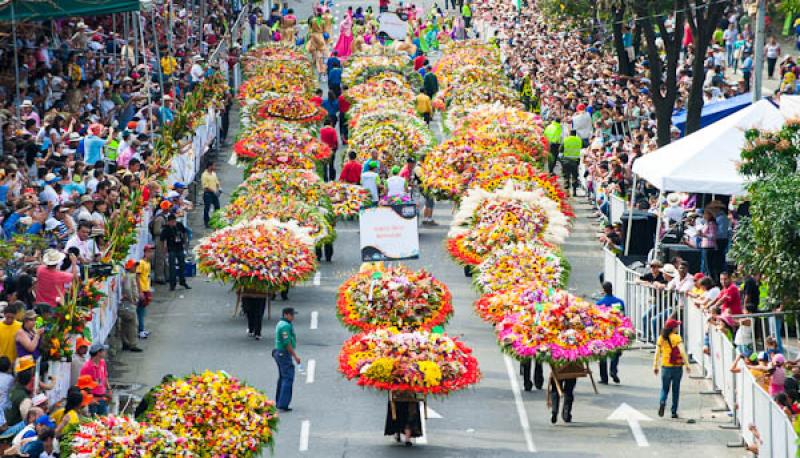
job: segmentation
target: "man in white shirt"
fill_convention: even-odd
[[[577,107],[577,112],[572,121],[573,129],[583,142],[584,147],[588,146],[590,138],[593,132],[593,128],[591,116],[586,111],[586,106],[580,103]]]
[[[54,189],[52,185],[58,182],[58,177],[51,172],[47,174],[44,178],[45,184],[43,191],[40,193],[39,198],[42,203],[46,203],[51,208],[59,203],[59,198],[58,194]]]
[[[379,201],[379,190],[378,192],[380,178],[377,172],[377,164],[371,160],[366,171],[361,174],[361,186],[370,192],[373,202],[376,203]]]
[[[78,230],[74,236],[70,238],[65,247],[65,251],[73,247],[77,248],[79,252],[79,258],[81,263],[86,264],[93,262],[99,253],[99,251],[94,240],[90,238],[92,227],[91,222],[85,221],[81,221],[78,226]]]
[[[677,268],[677,275],[673,277],[667,285],[666,289],[677,291],[681,293],[688,293],[694,286],[694,278],[688,274],[688,264],[686,261],[682,261]]]
[[[94,207],[94,201],[92,197],[88,193],[81,196],[80,202],[80,206],[77,211],[75,215],[75,219],[78,223],[85,221],[92,221],[92,215]]]
[[[406,193],[406,181],[403,177],[399,176],[400,170],[400,166],[394,166],[392,169],[392,176],[386,180],[387,190],[387,196],[390,197],[398,196],[402,195]]]
[[[200,56],[195,56],[193,59],[193,64],[190,70],[190,74],[192,87],[198,83],[203,80],[204,72],[202,65],[204,59]]]

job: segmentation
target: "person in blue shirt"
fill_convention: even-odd
[[[328,117],[331,121],[334,127],[338,119],[339,107],[338,96],[333,93],[335,92],[329,91],[328,95],[328,99],[322,103],[322,107],[327,111]]]
[[[621,352],[618,352],[612,356],[599,359],[600,384],[608,384],[608,361],[610,358],[610,373],[612,380],[619,385],[620,381],[618,374],[618,366]],[[624,314],[625,309],[625,305],[623,300],[613,295],[613,283],[605,281],[602,285],[604,296],[596,302],[596,305],[617,309]]]
[[[102,132],[103,126],[98,124],[93,124],[89,129],[89,135],[84,139],[85,157],[85,164],[91,166],[103,159],[103,148],[107,141],[99,137]]]
[[[326,64],[326,73],[330,73],[331,69],[337,64],[341,65],[341,62],[338,57],[338,51],[334,50],[329,58],[327,59]]]
[[[745,56],[741,67],[744,83],[744,88],[745,92],[750,92],[751,76],[752,76],[753,64],[752,54],[745,49],[743,55]]]
[[[341,86],[342,68],[340,62],[334,62],[333,66],[328,73],[328,84],[329,92],[333,93],[337,99],[341,94]]]

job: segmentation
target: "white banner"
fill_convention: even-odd
[[[362,209],[360,213],[360,245],[363,262],[380,261],[387,261],[419,258],[419,239],[416,207],[414,204],[390,207],[382,206]]]

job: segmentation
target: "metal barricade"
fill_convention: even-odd
[[[609,219],[611,223],[620,222],[622,216],[625,210],[625,201],[620,197],[616,195],[611,195],[609,199]]]

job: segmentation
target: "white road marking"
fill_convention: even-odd
[[[442,419],[443,417],[442,415],[437,412],[433,409],[429,407],[428,408],[427,410],[428,414],[428,418],[431,419]]]
[[[649,443],[643,431],[639,422],[642,421],[652,421],[652,419],[637,410],[626,403],[623,403],[606,419],[611,420],[619,420],[627,422],[631,430],[638,447],[649,447]]]
[[[306,384],[310,384],[314,382],[315,372],[316,361],[313,359],[309,359],[307,363]]]
[[[321,280],[321,274],[319,271],[315,273],[313,280],[313,285],[316,286],[320,286]]]
[[[315,331],[318,327],[318,313],[317,311],[313,311],[311,312],[310,325],[310,329]]]
[[[419,411],[421,423],[421,431],[422,435],[416,439],[416,443],[420,445],[424,445],[428,444],[427,438],[427,434],[426,421],[424,411],[424,403],[420,402],[418,404],[420,412]]]
[[[515,372],[511,358],[504,355],[504,359],[513,395],[515,400],[516,408],[528,451],[533,453],[537,452],[533,441],[530,424],[523,402],[520,387]]]
[[[308,451],[309,446],[310,426],[310,420],[303,420],[301,424],[300,442],[299,447],[299,451],[302,452]]]

